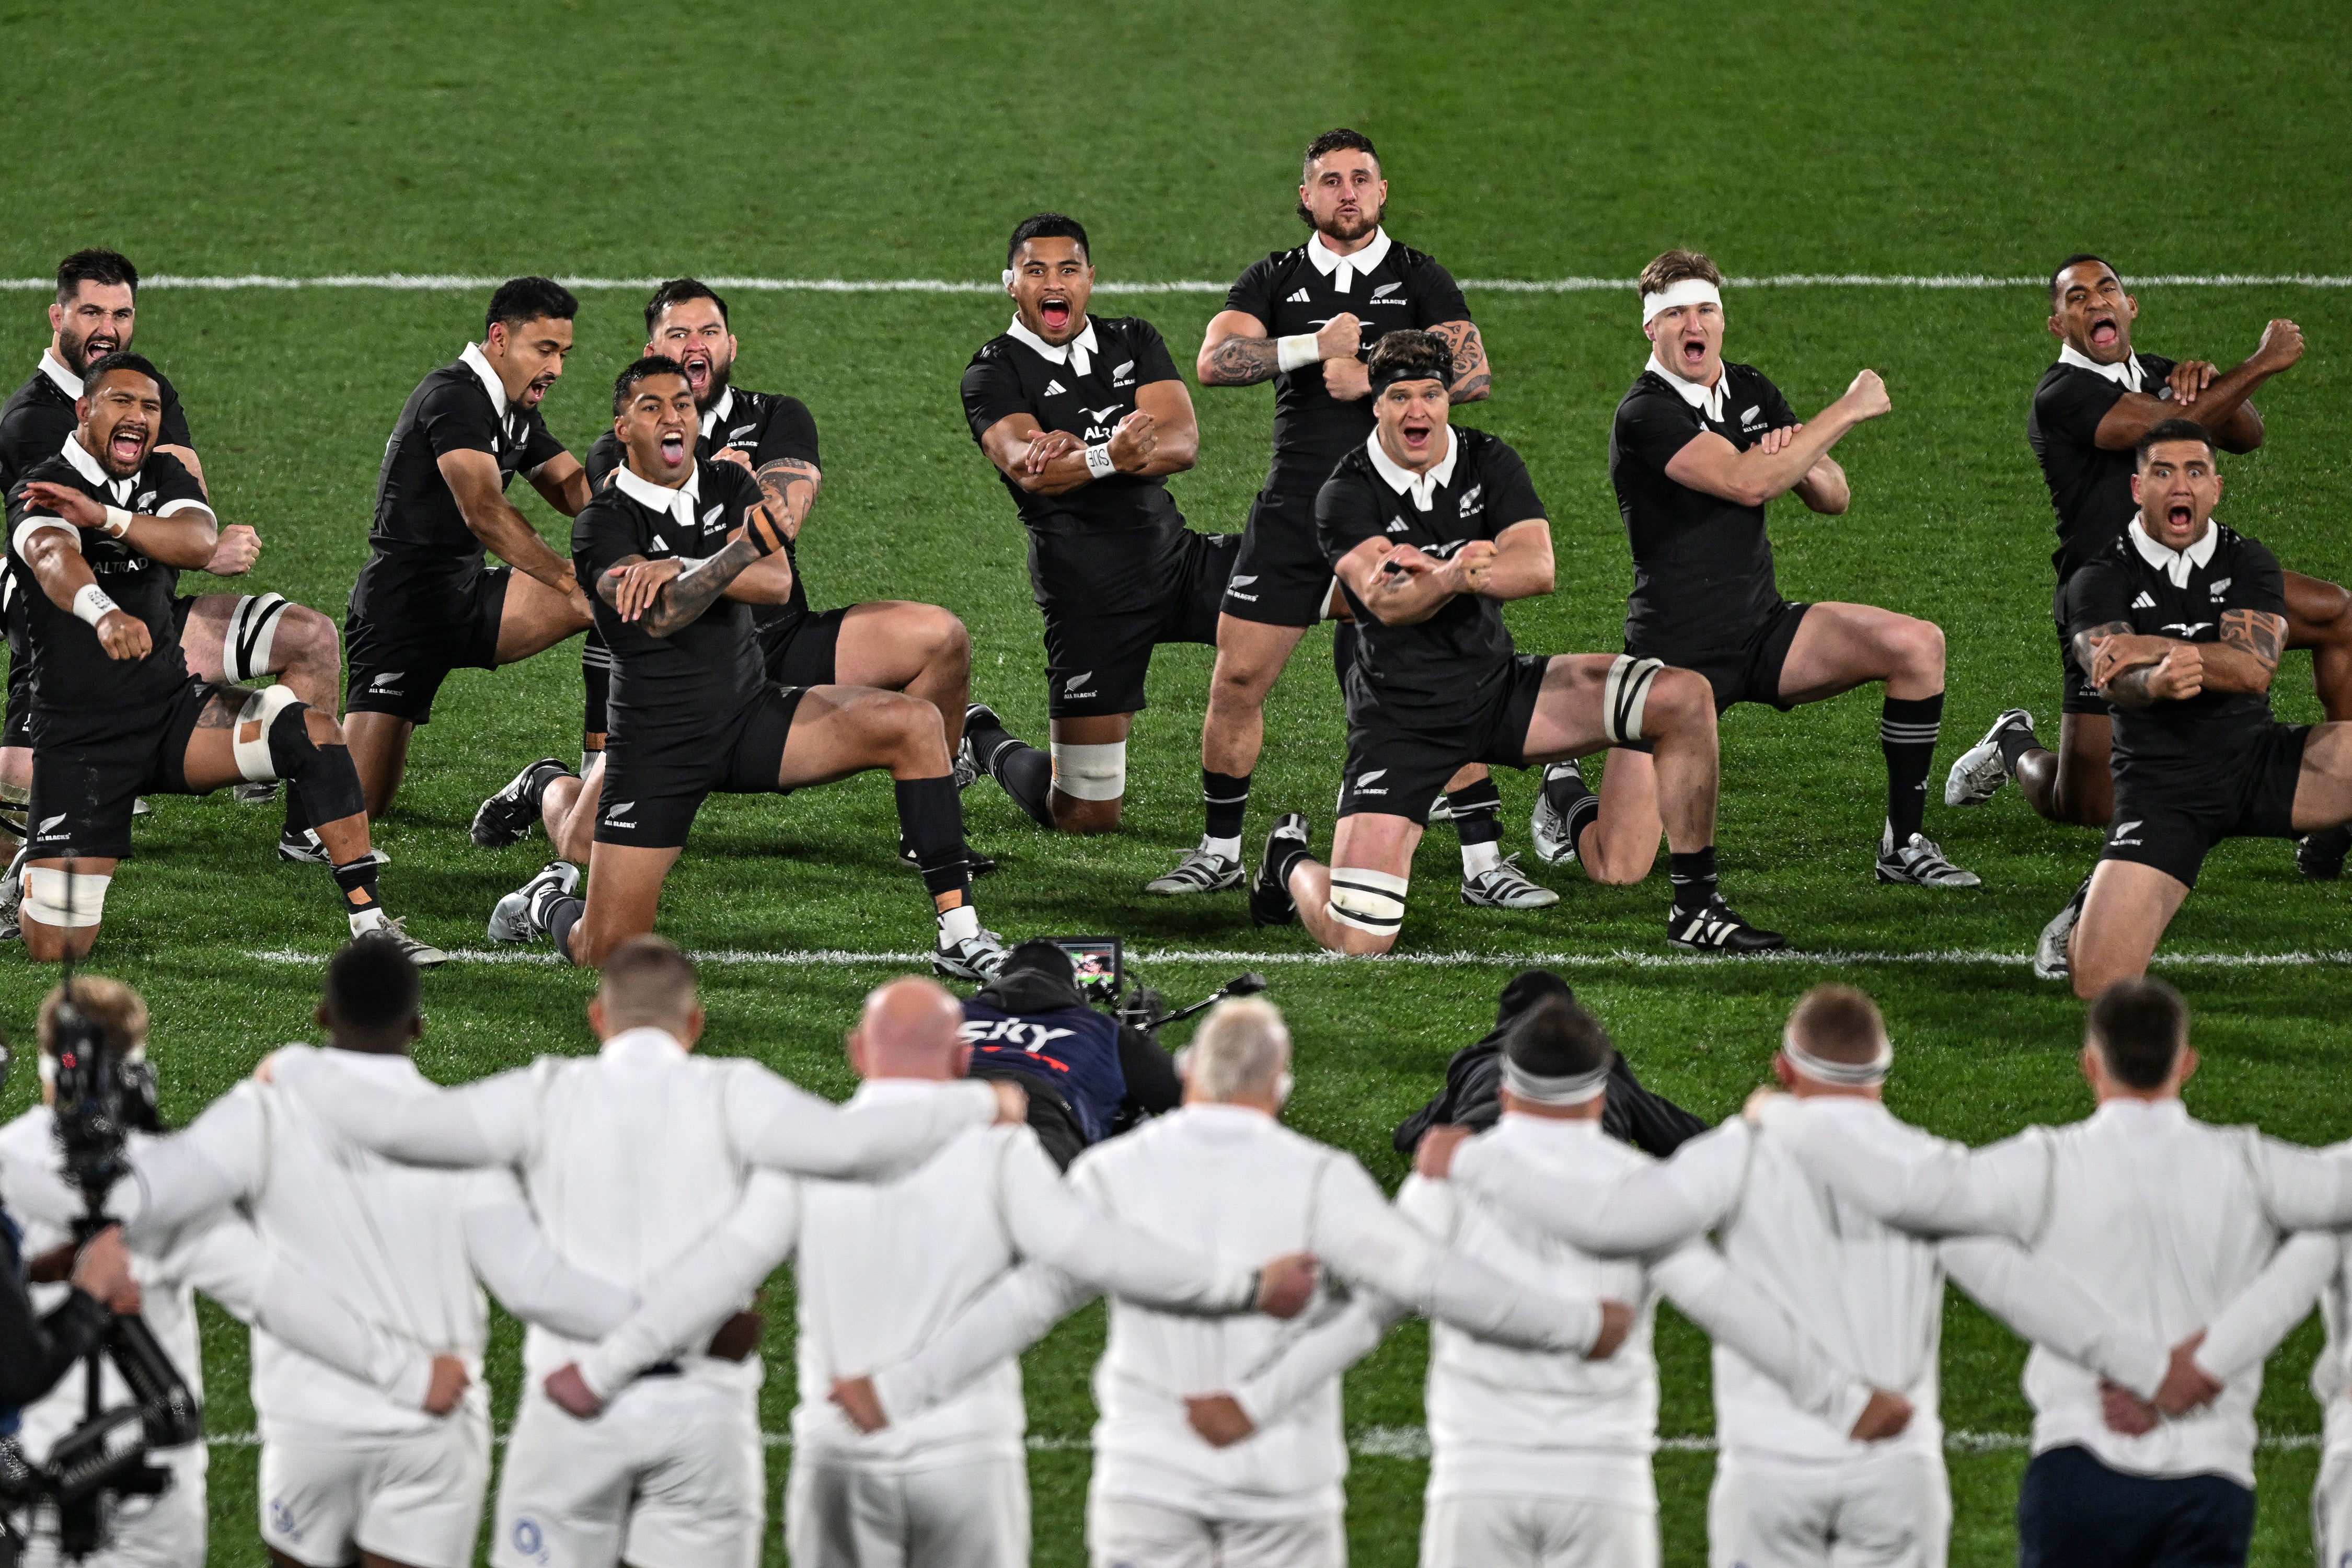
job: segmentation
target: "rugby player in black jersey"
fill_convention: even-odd
[[[548,432],[539,408],[572,349],[577,300],[548,278],[526,277],[502,283],[488,302],[483,342],[425,377],[404,405],[387,445],[369,539],[373,552],[352,589],[345,625],[349,661],[345,725],[372,817],[381,817],[397,792],[414,728],[429,721],[434,698],[453,669],[495,668],[530,657],[585,630],[593,616],[568,561],[547,545],[504,491],[519,471],[557,511],[574,517],[590,496],[585,468]],[[488,568],[486,549],[509,564]]]
[[[1207,330],[1195,368],[1203,386],[1276,383],[1272,461],[1263,490],[1253,504],[1218,624],[1218,653],[1202,739],[1206,826],[1202,843],[1145,890],[1165,896],[1219,890],[1241,885],[1240,845],[1252,773],[1263,744],[1264,704],[1306,629],[1337,610],[1332,579],[1315,534],[1314,497],[1337,461],[1369,437],[1373,423],[1363,357],[1384,331],[1400,327],[1429,329],[1447,340],[1458,374],[1450,393],[1456,404],[1486,398],[1492,380],[1480,333],[1454,279],[1433,258],[1393,241],[1381,225],[1389,190],[1371,141],[1358,132],[1340,128],[1318,136],[1306,151],[1297,214],[1313,231],[1306,244],[1265,257],[1243,273]],[[1444,801],[1462,841],[1465,901],[1490,907],[1540,908],[1558,895],[1528,880],[1500,856],[1499,796],[1483,766],[1471,765],[1451,783]],[[1349,656],[1344,629],[1337,651],[1342,668]]]
[[[782,515],[744,465],[696,457],[699,416],[694,387],[676,360],[646,355],[616,378],[613,426],[625,461],[575,518],[572,554],[582,589],[595,593],[597,623],[614,658],[604,791],[583,900],[575,866],[558,860],[498,904],[488,927],[492,940],[523,942],[546,934],[572,963],[594,968],[619,943],[653,929],[663,885],[708,795],[785,793],[876,768],[893,773],[903,837],[913,846],[938,918],[934,968],[951,977],[983,979],[1003,962],[1003,944],[977,924],[962,840],[961,805],[938,709],[912,695],[835,683],[800,688],[770,679],[753,626],[754,605],[789,603],[793,578]]]
[[[793,686],[846,684],[907,691],[939,708],[951,752],[959,748],[969,697],[970,638],[960,618],[940,606],[906,601],[875,601],[819,612],[811,611],[794,545],[822,486],[816,423],[800,398],[737,387],[731,381],[738,351],[724,299],[697,279],[677,279],[662,283],[646,303],[646,353],[677,360],[694,387],[699,416],[698,456],[735,464],[751,473],[773,514],[782,520],[793,580],[789,603],[756,606],[752,614],[770,679]],[[611,655],[592,626],[583,653],[585,712],[583,773],[577,777],[557,758],[533,763],[477,812],[471,837],[485,847],[516,842],[541,820],[561,859],[587,861],[600,792]],[[602,489],[623,460],[622,444],[608,431],[589,449],[586,466],[591,492]],[[994,863],[974,857],[975,873]]]
[[[1076,219],[1051,212],[1025,218],[1012,232],[1003,279],[1017,310],[1009,329],[977,350],[961,384],[964,412],[975,439],[998,469],[1029,534],[1032,590],[1045,620],[1051,756],[1012,738],[989,709],[976,706],[968,718],[965,742],[971,763],[990,773],[1040,826],[1081,834],[1117,828],[1126,789],[1126,743],[1135,714],[1145,707],[1145,680],[1154,647],[1170,642],[1212,643],[1237,538],[1190,531],[1165,487],[1165,476],[1192,468],[1199,447],[1195,413],[1159,331],[1141,319],[1089,317],[1087,309],[1095,277],[1087,234]]]
[[[1955,762],[1945,789],[1948,805],[1982,805],[2012,775],[2031,807],[2048,821],[2103,827],[2111,817],[2110,712],[2074,658],[2061,605],[2073,573],[2102,555],[2137,513],[2130,492],[2136,443],[2166,417],[2190,416],[2205,426],[2221,451],[2245,453],[2263,445],[2265,427],[2250,398],[2267,380],[2294,366],[2304,353],[2304,334],[2291,320],[2269,321],[2253,354],[2225,373],[2208,361],[2174,361],[2132,349],[2138,306],[2111,266],[2095,255],[2069,257],[2052,275],[2048,330],[2062,342],[2059,356],[2035,389],[2026,431],[2051,494],[2060,540],[2053,559],[2063,686],[2058,747],[2043,750],[2024,707],[2002,711],[1982,741]],[[2284,574],[2288,648],[2308,647],[2322,709],[2330,721],[2352,719],[2352,596],[2335,584],[2291,573]],[[2352,833],[2331,829],[2305,838],[2296,858],[2307,875],[2339,876]]]
[[[1674,897],[1666,934],[1676,948],[1717,952],[1780,949],[1786,941],[1732,912],[1717,892],[1714,845],[1717,773],[1715,708],[1703,676],[1630,655],[1518,656],[1500,613],[1503,602],[1550,594],[1556,581],[1549,523],[1517,453],[1487,433],[1448,426],[1449,389],[1455,382],[1448,343],[1434,332],[1402,329],[1384,335],[1368,363],[1377,426],[1366,442],[1340,460],[1317,498],[1319,537],[1360,629],[1346,682],[1349,735],[1330,866],[1312,859],[1306,817],[1287,813],[1271,832],[1249,895],[1255,923],[1286,923],[1296,915],[1326,948],[1347,953],[1384,953],[1396,942],[1412,861],[1433,801],[1465,762],[1522,767],[1639,741],[1654,745],[1656,799],[1672,850]]]
[[[218,522],[194,473],[156,448],[164,414],[162,376],[140,355],[118,351],[85,366],[77,429],[58,453],[21,476],[7,496],[8,563],[27,638],[33,775],[21,923],[29,955],[38,961],[87,953],[97,937],[113,870],[129,853],[132,801],[141,791],[200,795],[238,781],[290,780],[328,851],[352,935],[379,931],[420,963],[439,963],[446,956],[409,936],[382,910],[357,775],[331,713],[301,702],[285,684],[252,691],[190,676],[173,613],[173,569],[201,566],[218,546]]]
[[[57,269],[58,292],[48,310],[51,340],[34,374],[0,405],[0,492],[34,466],[56,458],[79,421],[75,411],[89,364],[109,353],[131,349],[136,331],[138,270],[127,258],[109,249],[87,249],[65,258]],[[309,705],[331,713],[339,695],[341,657],[337,628],[330,617],[270,592],[205,594],[174,597],[173,611],[189,668],[206,679],[235,684],[274,675]],[[0,729],[0,798],[16,804],[0,809],[0,818],[20,811],[32,763],[27,733],[29,667],[14,618],[5,611],[14,586],[0,578],[0,623],[9,626],[12,651],[6,718]],[[203,470],[175,388],[159,375],[163,405],[157,450],[175,458],[203,488]],[[217,547],[199,569],[217,577],[239,577],[252,570],[262,544],[251,525],[235,524],[219,528]],[[323,860],[325,852],[301,816],[299,800],[289,796],[281,851],[289,859]],[[278,784],[244,783],[234,792],[241,801],[262,801],[278,794]]]
[[[1847,479],[1829,452],[1852,428],[1889,410],[1888,395],[1875,372],[1862,371],[1843,396],[1803,423],[1761,371],[1723,360],[1722,275],[1705,255],[1677,248],[1654,258],[1637,281],[1651,359],[1615,412],[1609,466],[1633,553],[1635,581],[1624,625],[1627,652],[1696,670],[1707,677],[1718,713],[1744,701],[1788,710],[1874,682],[1885,685],[1880,732],[1887,776],[1886,808],[1874,861],[1877,880],[1942,889],[1977,885],[1979,878],[1950,864],[1923,832],[1926,789],[1944,700],[1944,636],[1933,623],[1868,605],[1786,602],[1778,591],[1765,507],[1791,492],[1812,511],[1843,515],[1851,501]],[[1630,883],[1649,874],[1660,837],[1651,765],[1637,747],[1612,752],[1596,798],[1572,760],[1549,768],[1533,823],[1538,855],[1551,863],[1580,859],[1597,881]],[[1607,831],[1591,828],[1606,807]]]
[[[2274,721],[2267,696],[2286,637],[2287,599],[2277,559],[2260,542],[2211,521],[2221,489],[2213,441],[2202,426],[2179,417],[2153,424],[2139,437],[2131,488],[2138,516],[2071,576],[2061,603],[2075,660],[2112,710],[2113,821],[2093,877],[2045,934],[2037,971],[2070,974],[2076,995],[2094,998],[2117,980],[2139,975],[2194,883],[2205,855],[2226,837],[2302,836],[2352,821],[2352,722],[2288,725]]]

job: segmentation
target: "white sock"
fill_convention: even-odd
[[[1226,839],[1204,836],[1200,844],[1200,852],[1237,863],[1241,857],[1241,838],[1237,836]]]
[[[1475,844],[1465,843],[1460,846],[1465,877],[1467,879],[1497,868],[1501,860],[1499,840]]]
[[[943,951],[960,942],[978,937],[980,927],[976,910],[968,902],[938,914],[939,945]]]
[[[352,912],[348,918],[351,933],[354,939],[369,932],[380,930],[384,926],[386,918],[380,904],[366,910]]]

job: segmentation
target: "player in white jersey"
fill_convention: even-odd
[[[2276,1263],[2285,1231],[2338,1227],[2352,1220],[2352,1160],[2344,1149],[2315,1152],[2191,1119],[2179,1095],[2196,1066],[2184,1003],[2163,983],[2133,979],[2113,985],[2090,1009],[2083,1065],[2099,1104],[2092,1117],[2059,1129],[2034,1128],[1978,1152],[1936,1138],[1885,1115],[1844,1115],[1820,1101],[1759,1096],[1749,1113],[1844,1206],[1913,1233],[1998,1237],[2024,1247],[2138,1339],[2176,1347],[2158,1403],[2180,1413],[2159,1423],[2118,1423],[2097,1363],[2045,1328],[2033,1328],[2023,1387],[2036,1415],[2018,1507],[2020,1568],[2104,1568],[2104,1564],[2243,1563],[2252,1532],[2256,1405],[2268,1343],[2231,1360],[2249,1363],[2220,1384],[2193,1337]],[[2147,1389],[2107,1373],[2145,1399]]]
[[[1446,1244],[1525,1285],[1565,1294],[1595,1294],[1637,1303],[1633,1328],[1618,1353],[1602,1363],[1493,1343],[1444,1323],[1434,1326],[1426,1394],[1432,1452],[1422,1543],[1422,1568],[1654,1568],[1661,1557],[1651,1458],[1655,1447],[1660,1384],[1651,1340],[1655,1301],[1663,1292],[1712,1336],[1790,1390],[1791,1403],[1863,1442],[1898,1434],[1912,1412],[1900,1395],[1868,1388],[1837,1366],[1777,1302],[1735,1273],[1706,1242],[1688,1241],[1664,1257],[1611,1261],[1583,1252],[1452,1184],[1409,1177],[1396,1205]],[[1603,1132],[1601,1121],[1616,1054],[1601,1025],[1573,1001],[1548,997],[1517,1021],[1503,1045],[1502,1118],[1484,1139],[1505,1147],[1546,1184],[1591,1187],[1644,1163],[1643,1155]],[[1213,1443],[1242,1437],[1370,1350],[1407,1310],[1366,1291],[1342,1314],[1306,1334],[1228,1396],[1192,1401],[1193,1426]]]
[[[1614,1181],[1582,1186],[1548,1182],[1507,1143],[1432,1131],[1416,1158],[1422,1174],[1446,1174],[1488,1203],[1597,1254],[1643,1254],[1710,1231],[1731,1266],[1758,1285],[1864,1384],[1902,1394],[1916,1413],[1900,1436],[1874,1445],[1797,1405],[1783,1387],[1736,1348],[1718,1342],[1713,1356],[1719,1459],[1709,1501],[1709,1561],[1718,1568],[1846,1568],[1846,1564],[1938,1568],[1947,1559],[1951,1512],[1938,1413],[1938,1349],[1947,1273],[2000,1318],[2053,1342],[2138,1394],[2158,1393],[2166,1358],[2157,1339],[2126,1332],[2088,1296],[2006,1243],[1919,1241],[1827,1193],[1773,1140],[1737,1119],[1656,1163],[1632,1161]],[[1827,985],[1808,994],[1792,1014],[1774,1070],[1792,1093],[1838,1124],[1889,1121],[1877,1100],[1892,1055],[1877,1009],[1857,991]]]
[[[1223,1265],[1107,1219],[1070,1190],[1031,1128],[970,1128],[919,1169],[894,1181],[866,1184],[760,1175],[713,1243],[677,1266],[634,1318],[595,1349],[574,1374],[551,1378],[550,1391],[583,1417],[598,1413],[605,1394],[736,1309],[789,1254],[796,1261],[798,1391],[784,1538],[796,1568],[1026,1568],[1030,1548],[1024,1408],[1019,1363],[1007,1358],[919,1418],[867,1436],[825,1397],[836,1377],[914,1355],[984,1289],[1024,1258],[1050,1265],[1096,1288],[1171,1313],[1297,1312],[1313,1292],[1313,1260],[1298,1254],[1260,1268]],[[869,1028],[853,1040],[852,1064],[866,1080],[852,1104],[906,1103],[963,1076],[971,1047],[960,1037],[958,1007],[944,994],[902,1029]]]
[[[1328,1274],[1504,1342],[1605,1359],[1622,1341],[1633,1316],[1626,1303],[1530,1289],[1440,1246],[1388,1205],[1366,1171],[1348,1155],[1287,1131],[1276,1120],[1289,1087],[1289,1040],[1277,1012],[1261,999],[1221,1004],[1186,1051],[1184,1107],[1085,1152],[1071,1167],[1071,1184],[1114,1220],[1184,1245],[1230,1266],[1295,1249],[1311,1252]],[[1328,1378],[1247,1441],[1214,1447],[1192,1427],[1187,1395],[1231,1388],[1286,1341],[1286,1330],[1261,1318],[1184,1318],[1115,1299],[1106,1352],[1094,1378],[1098,1410],[1087,1530],[1095,1568],[1338,1568],[1346,1562],[1342,1488],[1347,1463],[1338,1379]],[[1033,1342],[1094,1292],[1052,1269],[1030,1264],[1002,1279],[915,1359],[835,1394],[862,1421],[904,1421]]]
[[[666,940],[644,935],[609,954],[588,1018],[604,1045],[594,1058],[553,1058],[458,1089],[337,1096],[336,1121],[347,1135],[394,1159],[451,1166],[510,1168],[520,1175],[534,1211],[564,1259],[642,1296],[663,1283],[673,1265],[734,1212],[760,1166],[840,1178],[892,1176],[921,1162],[966,1128],[1024,1119],[1026,1099],[1014,1085],[948,1083],[915,1101],[834,1108],[751,1061],[692,1054],[704,1025],[692,964]],[[756,1409],[761,1365],[690,1351],[615,1392],[596,1421],[578,1421],[551,1398],[544,1381],[586,1354],[609,1324],[589,1334],[533,1322],[524,1339],[525,1387],[511,1433],[496,1505],[491,1560],[499,1568],[747,1568],[757,1561],[764,1510],[764,1454]],[[889,1026],[906,1012],[940,1005],[937,987],[901,981],[869,996],[862,1030]],[[278,1081],[307,1088],[335,1074],[317,1054],[288,1049],[272,1059]]]

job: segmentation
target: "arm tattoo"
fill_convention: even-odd
[[[2102,690],[2102,694],[2112,705],[2131,710],[2141,710],[2152,706],[2156,700],[2147,689],[2147,682],[2157,666],[2144,664],[2112,679]]]
[[[1209,384],[1248,385],[1266,380],[1278,374],[1278,349],[1273,338],[1234,336],[1222,341],[1208,355],[1211,374],[1205,379]]]
[[[2273,614],[2249,609],[2231,609],[2222,613],[2218,641],[2252,657],[2266,669],[2275,670],[2283,647],[2285,625],[2284,617]]]
[[[683,570],[660,589],[642,622],[648,635],[665,638],[695,621],[711,606],[735,577],[761,557],[747,540],[739,539],[715,554]]]
[[[1475,323],[1465,321],[1444,323],[1427,329],[1446,342],[1454,363],[1461,373],[1450,392],[1450,401],[1456,404],[1484,399],[1491,390],[1491,374],[1485,358],[1482,339]]]
[[[796,459],[779,459],[759,468],[755,477],[771,517],[779,521],[786,536],[794,540],[821,493],[821,472],[814,465]]]
[[[2117,620],[2089,628],[2075,634],[2072,640],[2072,650],[2076,660],[2087,677],[2096,659],[2092,639],[2102,639],[2113,636],[2131,634],[2133,628],[2128,621]]]

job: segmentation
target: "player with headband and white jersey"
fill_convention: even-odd
[[[1637,284],[1650,359],[1614,414],[1608,462],[1633,555],[1634,579],[1624,627],[1627,652],[1698,671],[1709,681],[1717,715],[1744,701],[1787,710],[1875,682],[1886,687],[1879,731],[1887,775],[1886,807],[1875,860],[1877,880],[1936,888],[1975,886],[1979,879],[1951,865],[1923,834],[1926,784],[1940,724],[1945,682],[1945,637],[1934,624],[1864,604],[1787,602],[1778,592],[1766,503],[1790,493],[1814,512],[1842,516],[1852,501],[1845,472],[1828,454],[1854,426],[1887,413],[1890,401],[1876,372],[1862,370],[1844,395],[1804,423],[1762,372],[1723,359],[1722,275],[1705,255],[1676,248],[1650,262]],[[1612,752],[1597,798],[1573,762],[1550,768],[1533,823],[1538,856],[1555,864],[1579,858],[1595,881],[1629,885],[1650,874],[1660,837],[1654,767],[1637,744]],[[1694,947],[1713,945],[1704,923],[1686,931]],[[1592,830],[1604,808],[1610,826]]]
[[[1358,623],[1356,652],[1347,675],[1348,748],[1330,866],[1310,858],[1307,819],[1294,811],[1276,823],[1251,889],[1251,917],[1260,926],[1301,919],[1326,949],[1355,954],[1387,952],[1399,936],[1412,863],[1433,801],[1465,762],[1522,768],[1635,741],[1655,743],[1660,792],[1678,873],[1667,934],[1676,944],[1739,952],[1780,948],[1785,939],[1747,923],[1717,892],[1713,852],[1717,773],[1715,710],[1700,676],[1633,656],[1517,654],[1500,606],[1554,590],[1551,529],[1518,454],[1490,434],[1448,425],[1452,362],[1445,340],[1432,332],[1402,329],[1383,336],[1370,363],[1376,429],[1336,467],[1316,502],[1322,546]]]

